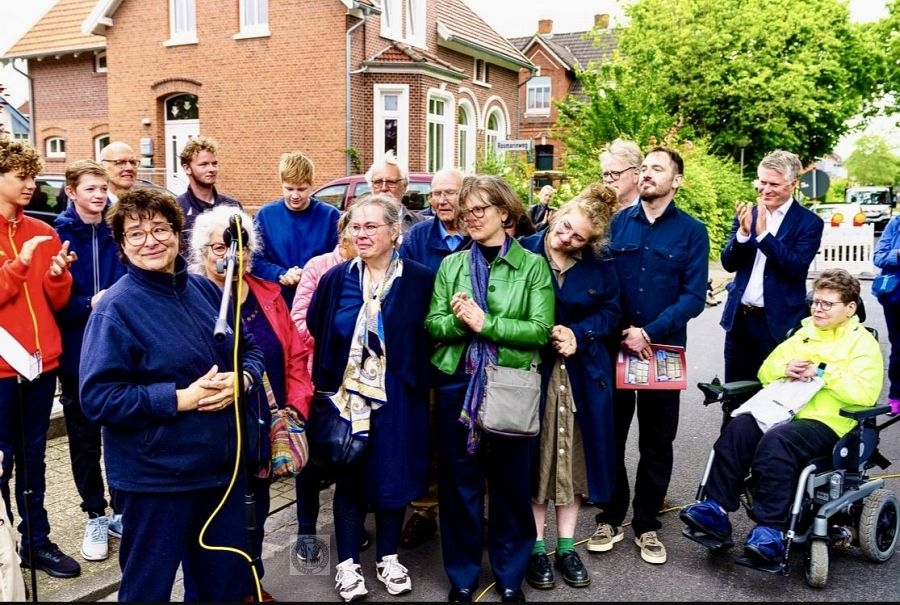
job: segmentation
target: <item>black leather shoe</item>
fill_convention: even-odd
[[[472,602],[473,598],[473,590],[466,588],[452,587],[448,595],[448,602]]]
[[[555,556],[554,567],[562,572],[564,581],[570,586],[575,587],[586,587],[591,583],[591,579],[578,554],[574,551],[566,551],[568,552],[559,553]]]
[[[525,596],[521,589],[515,589],[507,588],[505,589],[501,589],[497,592],[499,592],[501,598],[501,602],[526,602]]]
[[[429,540],[437,532],[437,524],[436,519],[430,518],[418,513],[413,513],[410,517],[402,531],[400,538],[400,546],[407,549],[417,548]]]
[[[555,587],[555,580],[553,570],[547,553],[535,553],[530,556],[529,564],[526,573],[526,580],[531,587],[538,589],[549,589]]]
[[[39,547],[32,547],[33,561],[29,559],[29,554],[27,550],[20,550],[21,564],[25,567],[43,570],[50,576],[58,578],[73,578],[79,576],[81,572],[80,564],[71,557],[63,553],[56,544],[51,542]]]

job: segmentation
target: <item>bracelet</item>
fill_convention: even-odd
[[[652,342],[645,330],[644,328],[639,328],[640,331],[647,344],[652,344]]]

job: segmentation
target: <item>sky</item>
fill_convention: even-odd
[[[499,33],[506,37],[519,37],[536,33],[539,19],[549,19],[553,20],[553,31],[560,32],[586,31],[592,28],[595,14],[610,14],[612,26],[622,17],[621,0],[462,0]],[[37,21],[52,7],[56,0],[0,0],[0,54],[4,53]],[[8,65],[0,68],[0,82],[7,86],[9,101],[16,107],[27,99],[27,80]],[[886,15],[885,0],[848,0],[852,18],[859,21],[875,20]],[[900,129],[891,128],[892,119],[871,123],[867,129],[883,135],[896,150],[900,153]],[[845,137],[835,150],[845,157],[852,148],[852,141],[858,134]]]

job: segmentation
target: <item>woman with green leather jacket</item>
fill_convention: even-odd
[[[548,267],[541,257],[527,251],[503,229],[515,224],[525,211],[519,199],[502,179],[492,176],[467,177],[460,192],[460,211],[474,246],[444,258],[438,273],[426,325],[438,345],[431,362],[441,371],[435,388],[438,435],[439,516],[444,567],[451,585],[448,601],[471,601],[480,576],[484,537],[484,501],[486,491],[489,503],[487,544],[496,587],[502,601],[525,601],[521,588],[536,534],[530,499],[530,461],[535,438],[502,436],[482,432],[474,422],[483,396],[485,366],[490,363],[527,370],[535,353],[547,342],[554,319],[554,292]]]

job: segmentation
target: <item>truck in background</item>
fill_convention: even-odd
[[[894,192],[892,186],[856,186],[847,188],[845,195],[845,203],[858,203],[861,209],[866,216],[865,223],[873,225],[876,234],[880,234],[891,219],[895,206]]]

